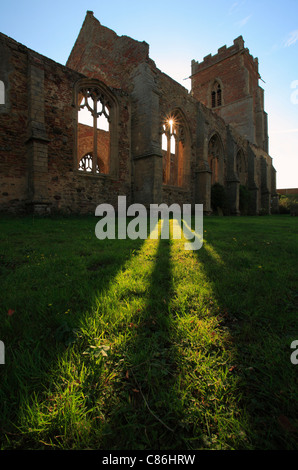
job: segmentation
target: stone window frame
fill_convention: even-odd
[[[171,186],[171,188],[182,189],[187,188],[191,153],[190,136],[189,126],[183,112],[180,108],[174,108],[173,110],[162,117],[160,136],[166,135],[167,139],[167,150],[162,150],[162,152],[166,152],[167,156],[167,162],[165,170],[163,169],[162,182],[163,186]],[[175,156],[177,159],[178,165],[177,184],[170,184],[170,166],[171,144],[171,139],[173,136],[175,140]],[[181,155],[179,149],[181,143],[183,150],[183,161],[178,162]],[[179,178],[179,164],[182,165],[182,174]],[[169,123],[170,119],[174,121],[172,130]],[[166,178],[164,178],[164,171],[166,174]],[[161,149],[162,147],[162,141],[161,143]],[[180,184],[178,183],[180,178]]]
[[[73,105],[75,109],[75,128],[74,151],[74,168],[76,172],[82,176],[109,177],[118,178],[119,170],[118,145],[119,137],[119,104],[117,98],[109,88],[102,82],[97,79],[88,79],[84,78],[77,81],[74,86],[73,95]],[[82,89],[89,89],[96,90],[96,92],[99,96],[103,96],[109,105],[109,123],[110,143],[109,166],[109,172],[105,173],[97,172],[97,165],[93,164],[92,172],[86,172],[78,169],[78,112],[80,109],[80,105],[78,102],[78,97]]]
[[[224,104],[223,97],[223,86],[222,81],[218,78],[216,78],[210,82],[208,96],[209,94],[209,104],[211,109],[221,108]]]

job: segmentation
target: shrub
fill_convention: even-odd
[[[280,214],[289,214],[297,216],[298,214],[298,195],[292,194],[288,194],[290,195],[281,195],[279,201],[279,210]]]
[[[290,212],[288,205],[288,200],[287,196],[281,195],[279,199],[279,213],[282,214],[289,214]]]

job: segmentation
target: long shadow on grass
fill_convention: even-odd
[[[124,359],[123,380],[117,391],[119,398],[118,406],[112,411],[108,425],[105,430],[106,438],[103,444],[103,449],[170,449],[181,447],[181,442],[175,432],[179,417],[179,400],[174,391],[175,375],[175,352],[171,340],[171,317],[169,311],[169,303],[172,292],[171,257],[171,241],[159,239],[154,268],[152,272],[146,307],[141,313],[134,331],[134,337],[127,342],[123,355]]]
[[[222,328],[229,332],[234,351],[234,362],[230,364],[230,374],[239,380],[239,409],[246,410],[249,421],[249,428],[244,430],[246,437],[241,443],[242,448],[264,449],[294,449],[297,431],[291,422],[296,413],[295,396],[296,379],[289,358],[288,337],[295,329],[295,321],[293,312],[288,311],[286,297],[287,288],[283,285],[285,279],[281,276],[278,282],[279,272],[271,270],[266,265],[266,256],[260,254],[266,245],[261,236],[257,249],[255,245],[258,239],[254,240],[254,246],[250,245],[244,233],[243,241],[240,236],[236,238],[230,230],[230,249],[226,249],[227,243],[220,245],[221,240],[214,238],[213,243],[206,243],[196,254],[213,289],[214,297],[209,308],[212,315],[217,315]],[[280,292],[275,291],[279,285]]]
[[[53,306],[47,307],[49,301],[47,297],[58,285],[49,286],[43,297],[38,291],[38,297],[46,312],[40,312],[40,305],[35,307],[31,298],[32,307],[25,318],[26,304],[22,313],[20,307],[14,317],[4,319],[1,332],[7,346],[6,353],[6,363],[1,372],[0,410],[1,422],[0,432],[4,437],[8,433],[10,442],[16,441],[13,447],[23,446],[33,448],[42,446],[37,439],[29,437],[24,429],[21,433],[14,426],[20,426],[20,419],[23,403],[30,404],[30,396],[40,396],[40,401],[46,400],[47,390],[51,390],[53,377],[57,381],[57,377],[52,375],[61,356],[65,353],[75,340],[74,330],[80,326],[83,315],[94,307],[94,300],[100,293],[105,291],[133,253],[135,254],[141,249],[144,240],[124,240],[116,241],[117,245],[116,251],[111,241],[97,241],[98,252],[88,246],[88,241],[94,248],[94,243],[87,240],[83,254],[79,250],[73,251],[76,247],[71,240],[69,249],[72,255],[77,256],[78,264],[72,258],[73,264],[69,269],[81,269],[83,289],[78,292],[80,286],[72,284],[72,273],[65,280],[65,284],[60,284],[58,288],[64,295],[59,297],[59,311],[55,312]],[[26,285],[39,285],[34,270],[27,272]],[[13,284],[11,289],[22,290],[22,285]],[[73,238],[79,238],[80,234],[74,231]],[[78,281],[77,273],[73,273],[73,279]],[[70,303],[73,311],[68,314]],[[24,234],[24,243],[26,243],[26,234]],[[55,243],[52,248],[55,252]],[[32,283],[29,279],[32,274]],[[66,240],[65,246],[69,245]]]

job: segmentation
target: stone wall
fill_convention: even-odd
[[[1,209],[7,212],[13,212],[24,210],[25,199],[27,201],[28,185],[27,147],[26,143],[28,136],[28,115],[27,56],[23,52],[24,48],[4,35],[0,35],[0,76],[5,85],[5,104],[0,106],[0,205]]]
[[[148,45],[117,34],[100,24],[88,11],[85,20],[66,66],[61,65],[0,34],[0,78],[5,88],[5,103],[0,106],[0,210],[7,212],[25,212],[29,210],[39,213],[94,213],[98,204],[107,203],[117,206],[118,196],[127,196],[127,203],[142,203],[147,207],[153,203],[203,204],[205,213],[211,213],[211,186],[215,180],[225,187],[228,198],[228,213],[239,215],[239,187],[244,181],[251,196],[250,213],[270,212],[270,200],[275,194],[275,171],[266,149],[266,115],[263,109],[263,93],[258,84],[258,62],[248,52],[241,37],[236,39],[230,48],[222,47],[215,56],[207,56],[201,64],[192,61],[192,93],[188,91],[170,77],[159,70],[150,58]],[[109,102],[109,133],[98,129],[96,142],[99,152],[101,173],[89,173],[77,170],[79,159],[92,149],[90,144],[95,134],[93,128],[78,123],[78,95],[92,89],[104,94]],[[170,155],[173,162],[167,167],[175,175],[167,179],[162,175],[170,157],[162,148],[162,136],[171,117],[175,120],[176,155]],[[210,108],[210,71],[212,67],[223,88],[223,102],[220,108]],[[237,158],[241,155],[244,167],[238,175]],[[262,140],[262,145],[257,145],[255,140]]]
[[[119,36],[112,30],[104,26],[93,16],[93,12],[88,11],[78,37],[67,61],[67,67],[78,71],[91,78],[96,78],[109,86],[127,91],[131,91],[129,78],[134,68],[144,61],[149,61],[149,45],[145,42],[140,42],[126,36]]]
[[[118,195],[126,195],[130,199],[131,183],[130,132],[130,99],[127,94],[119,90],[111,90],[118,104],[117,134],[119,149],[117,156],[117,171],[112,175],[89,175],[78,171],[75,151],[77,126],[77,112],[74,99],[74,87],[78,80],[83,79],[83,75],[46,58],[6,37],[1,34],[0,53],[9,66],[9,75],[2,74],[6,82],[6,98],[8,105],[0,108],[0,160],[1,164],[0,179],[1,189],[0,210],[7,212],[24,212],[31,210],[40,213],[45,213],[57,211],[71,213],[94,213],[97,205],[104,202],[116,203]]]

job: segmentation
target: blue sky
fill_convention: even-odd
[[[268,114],[269,124],[269,152],[274,160],[274,165],[277,171],[277,188],[298,187],[298,0],[183,0],[153,0],[149,1],[137,0],[59,0],[0,0],[0,31],[28,47],[64,65],[78,35],[87,10],[92,10],[96,18],[104,25],[112,29],[119,35],[126,35],[140,41],[146,41],[150,47],[150,56],[159,68],[190,90],[190,80],[186,78],[191,74],[191,59],[201,61],[205,55],[216,53],[218,48],[224,45],[231,46],[235,38],[242,35],[251,54],[259,59],[260,85],[265,91],[265,109]]]

